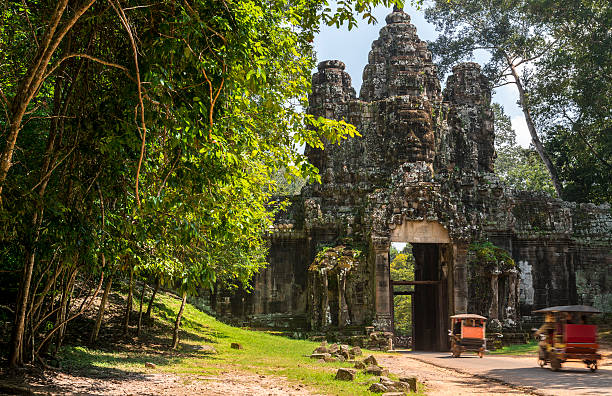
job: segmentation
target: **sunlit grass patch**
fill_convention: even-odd
[[[100,374],[110,377],[127,373],[146,372],[150,371],[171,373],[179,375],[216,375],[225,372],[246,372],[283,377],[290,383],[305,385],[314,392],[333,395],[374,395],[367,390],[371,383],[377,381],[377,377],[358,372],[354,382],[338,381],[334,379],[337,369],[341,367],[352,367],[352,363],[320,363],[308,357],[319,343],[303,340],[295,340],[264,332],[252,331],[224,324],[189,304],[185,308],[181,325],[180,344],[176,351],[170,349],[172,325],[180,305],[180,300],[170,294],[161,293],[154,305],[153,316],[156,326],[144,327],[142,340],[137,343],[118,344],[104,350],[68,346],[62,349],[62,365],[67,369]],[[147,336],[154,337],[159,346],[152,348],[145,342]],[[217,353],[201,349],[202,345],[213,346]],[[241,344],[243,349],[231,349],[232,342]],[[145,361],[157,365],[154,369],[145,368]],[[424,395],[424,387],[419,383],[419,394]]]
[[[489,354],[496,355],[528,355],[536,353],[538,349],[538,345],[536,341],[530,341],[529,343],[523,344],[516,344],[505,346],[500,349],[494,351],[490,351]]]

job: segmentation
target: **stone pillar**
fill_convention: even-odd
[[[389,256],[390,243],[387,238],[382,239],[373,243],[374,268],[375,280],[376,313],[373,325],[377,331],[392,331],[391,299]]]
[[[518,295],[517,291],[519,288],[519,283],[518,272],[515,268],[508,271],[508,306],[506,309],[506,317],[515,321],[518,319],[517,311],[518,309]]]
[[[499,297],[498,284],[499,284],[498,280],[500,273],[500,271],[496,269],[491,274],[491,281],[492,299],[489,311],[489,320],[495,319],[499,319],[499,300],[498,295]]]
[[[453,264],[454,290],[454,306],[455,314],[467,313],[468,301],[468,284],[467,280],[468,276],[467,267],[467,254],[468,246],[467,242],[458,242],[453,245],[454,266]]]

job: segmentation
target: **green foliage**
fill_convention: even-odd
[[[546,134],[545,142],[548,150],[553,154],[554,162],[564,183],[564,197],[569,200],[581,202],[591,201],[597,203],[612,202],[612,181],[609,176],[612,166],[612,120],[610,113],[612,106],[612,82],[609,77],[612,72],[612,37],[609,30],[612,23],[612,6],[610,2],[595,0],[573,0],[568,2],[555,0],[531,0],[527,5],[533,20],[546,26],[549,36],[556,41],[554,49],[538,60],[531,79],[531,98],[535,116]]]
[[[343,270],[347,270],[358,264],[362,259],[362,251],[344,246],[343,244],[335,247],[327,246],[323,247],[316,255],[315,259],[309,268],[309,271],[316,271],[322,268]]]
[[[286,168],[280,168],[277,172],[273,177],[276,184],[276,194],[283,196],[289,196],[300,195],[302,187],[306,186],[307,180],[302,177],[292,177]]]
[[[500,271],[506,271],[514,268],[518,268],[510,255],[506,250],[496,246],[489,241],[482,241],[470,244],[468,252],[471,253],[469,263],[472,266],[489,272],[496,269]]]
[[[488,316],[488,311],[491,304],[492,295],[491,284],[491,274],[495,272],[500,273],[513,269],[517,270],[519,269],[510,255],[506,250],[496,246],[488,240],[475,242],[470,244],[468,250],[468,285],[470,297],[469,300],[471,304],[469,308],[470,312],[486,316]]]
[[[612,121],[610,117],[612,106],[612,83],[609,76],[612,72],[612,38],[609,31],[612,20],[612,6],[609,2],[597,0],[496,0],[485,2],[477,0],[437,0],[426,11],[426,17],[443,33],[430,47],[438,59],[442,74],[449,72],[452,65],[458,61],[472,59],[477,51],[487,51],[490,56],[483,70],[494,87],[511,83],[519,86],[520,103],[543,145],[539,151],[540,158],[550,157],[550,166],[546,166],[551,179],[556,179],[557,192],[566,200],[601,203],[612,202],[612,183],[609,174],[612,169]],[[520,188],[551,190],[541,175],[542,167],[530,152],[518,150],[511,153],[500,153],[513,163],[519,161],[524,163],[511,178],[510,184],[520,181],[519,175],[524,173],[528,181]]]
[[[367,17],[374,5],[393,3],[386,0],[343,2],[333,12],[326,3],[302,0],[273,2],[200,0],[180,2],[166,0],[155,2],[132,1],[126,10],[119,10],[119,2],[96,2],[72,25],[68,24],[75,12],[71,5],[64,10],[51,1],[0,1],[0,130],[2,158],[9,154],[11,164],[6,181],[0,181],[0,252],[0,269],[15,272],[32,267],[33,277],[30,283],[12,277],[7,294],[12,303],[26,288],[35,299],[41,299],[31,317],[43,317],[57,305],[62,293],[71,294],[71,273],[92,281],[90,293],[102,274],[134,272],[143,279],[161,278],[162,284],[190,294],[219,282],[246,283],[265,263],[265,234],[274,216],[284,205],[271,202],[278,187],[275,177],[282,168],[293,179],[321,180],[317,171],[297,149],[302,145],[323,148],[323,141],[333,144],[360,134],[347,122],[313,117],[304,113],[314,60],[312,40],[322,23],[355,25],[357,16]],[[38,71],[41,64],[44,68],[40,86],[26,102],[26,117],[19,123],[12,123],[12,115],[24,96],[17,92],[30,81],[28,70]],[[53,21],[71,28],[47,59],[41,58],[39,48]],[[14,153],[3,145],[13,124],[20,126]],[[39,341],[36,334],[25,334],[25,339]]]
[[[548,173],[541,159],[533,148],[526,149],[516,144],[516,135],[511,125],[510,118],[505,114],[501,105],[494,103],[492,107],[495,115],[495,122],[494,126],[496,139],[495,142],[497,157],[495,161],[495,172],[500,179],[508,186],[516,190],[537,191],[542,191],[547,193],[552,196],[556,194]]]
[[[415,261],[412,252],[411,244],[407,244],[399,253],[392,245],[390,255],[392,256],[390,266],[390,275],[392,280],[414,280],[414,269]],[[398,295],[394,297],[394,316],[395,330],[400,334],[412,334],[412,296],[408,295]],[[396,286],[395,290],[408,290],[409,286]]]

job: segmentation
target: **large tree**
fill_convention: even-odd
[[[548,35],[544,25],[530,22],[530,15],[526,7],[526,0],[495,0],[484,2],[480,0],[435,0],[433,6],[426,9],[426,19],[434,24],[442,33],[431,46],[432,51],[439,60],[441,74],[446,73],[453,64],[464,59],[472,59],[476,51],[486,51],[490,56],[484,68],[484,72],[495,88],[510,83],[516,86],[519,97],[519,101],[534,147],[545,165],[558,195],[562,196],[562,184],[552,161],[544,146],[534,118],[526,80],[529,74],[529,65],[555,47],[556,40]]]
[[[493,108],[495,119],[494,125],[495,135],[495,145],[497,156],[495,162],[494,170],[500,179],[509,187],[516,190],[542,191],[552,195],[556,194],[547,172],[540,158],[532,147],[524,148],[517,144],[516,139],[516,133],[512,127],[510,118],[505,114],[502,106],[497,103],[493,103]]]
[[[528,6],[532,19],[546,26],[549,35],[561,44],[536,62],[534,74],[530,80],[532,94],[530,100],[533,105],[535,118],[546,135],[545,144],[564,184],[564,195],[567,199],[581,202],[612,203],[612,179],[608,176],[612,170],[612,89],[612,35],[609,30],[612,25],[612,5],[609,1],[585,0],[558,1],[554,0],[531,0]]]
[[[165,280],[185,294],[221,279],[245,281],[265,263],[264,234],[279,204],[270,201],[275,188],[274,177],[281,167],[300,177],[318,178],[318,172],[297,149],[302,143],[321,147],[323,140],[334,143],[357,132],[344,122],[313,118],[303,113],[314,61],[311,41],[321,22],[354,24],[358,13],[368,17],[372,5],[390,2],[381,0],[346,2],[333,11],[325,2],[196,0],[149,2],[108,0],[16,1],[0,2],[0,130],[2,141],[0,156],[0,266],[11,277],[5,286],[17,300],[9,364],[40,358],[52,343],[59,347],[67,324],[93,303],[107,275],[145,273]],[[83,304],[71,307],[74,288],[78,288]]]
[[[472,58],[476,51],[486,51],[490,57],[484,69],[494,87],[513,83],[517,88],[519,99],[534,147],[548,171],[556,192],[564,199],[602,203],[612,201],[612,182],[608,176],[612,166],[612,127],[610,115],[612,108],[612,83],[609,76],[612,71],[612,39],[609,28],[612,22],[612,7],[609,2],[597,0],[496,0],[485,2],[474,0],[437,0],[426,12],[427,17],[444,33],[431,47],[439,57],[443,73],[456,60]]]

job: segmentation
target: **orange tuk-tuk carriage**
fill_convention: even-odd
[[[571,360],[584,362],[589,369],[593,372],[597,370],[598,361],[602,358],[598,352],[597,335],[597,326],[588,323],[590,316],[601,312],[593,307],[581,305],[556,306],[533,311],[539,313],[545,314],[545,322],[534,334],[540,338],[539,344],[538,363],[542,368],[549,362],[553,371],[561,370],[562,363]]]
[[[451,344],[451,352],[453,357],[460,357],[461,353],[465,351],[475,351],[481,359],[484,355],[486,348],[485,327],[487,318],[474,314],[459,314],[451,316],[451,329],[449,333]]]

